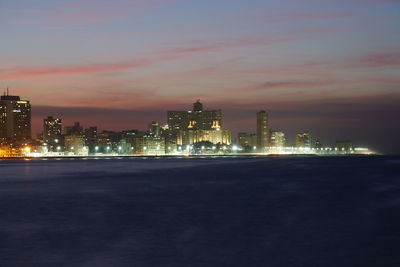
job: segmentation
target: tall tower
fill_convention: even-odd
[[[266,111],[261,111],[257,113],[257,150],[260,152],[264,152],[267,150],[269,142],[268,133],[269,129],[268,128],[268,115]]]
[[[12,142],[23,142],[31,139],[31,107],[30,102],[25,100],[21,100],[19,96],[12,96],[8,94],[8,89],[6,94],[0,97],[0,138],[8,140]]]
[[[48,144],[50,149],[53,150],[61,143],[62,143],[62,120],[58,118],[53,118],[52,116],[48,116],[48,117],[44,119],[43,130],[43,138],[44,142]]]

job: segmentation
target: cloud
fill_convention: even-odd
[[[378,53],[371,53],[359,58],[358,63],[363,67],[374,67],[372,68],[379,67],[399,67],[400,65],[400,53],[393,53],[382,52]]]
[[[290,42],[306,39],[316,35],[335,32],[342,29],[336,28],[328,28],[324,27],[322,28],[314,28],[301,30],[291,33],[282,34],[275,36],[249,37],[237,38],[213,41],[207,41],[205,44],[195,45],[190,44],[183,46],[163,50],[156,52],[160,54],[174,55],[176,56],[188,54],[195,54],[211,52],[217,52],[235,48],[239,47],[252,46],[266,46]]]
[[[294,39],[292,38],[253,38],[247,37],[249,38],[232,39],[222,40],[208,43],[200,45],[188,45],[175,48],[168,49],[162,50],[158,52],[160,54],[177,55],[194,54],[212,52],[216,52],[238,47],[249,46],[253,46],[278,43],[289,41]]]
[[[155,58],[136,59],[113,63],[101,63],[82,65],[69,65],[65,66],[59,65],[38,66],[24,67],[19,67],[8,69],[0,69],[0,79],[20,79],[30,77],[53,75],[77,75],[94,73],[136,69],[144,67],[157,62],[173,60],[187,56],[228,50],[234,48],[249,46],[262,46],[294,41],[312,34],[324,33],[331,30],[328,29],[315,29],[311,30],[308,30],[293,36],[260,38],[250,38],[230,39],[217,41],[195,46],[189,45],[182,47],[167,49],[153,52],[152,55],[159,55]]]
[[[316,80],[302,81],[289,80],[285,81],[268,81],[248,88],[247,90],[256,91],[260,91],[273,89],[290,88],[296,89],[307,88],[319,87],[323,86],[332,85],[333,83],[332,81],[322,80]]]
[[[24,67],[20,67],[9,69],[0,69],[0,79],[21,79],[29,77],[41,76],[54,75],[78,75],[94,73],[99,72],[105,72],[127,70],[137,69],[148,65],[151,61],[147,59],[141,60],[135,60],[113,63],[103,63],[83,65],[67,65],[63,66],[57,65],[40,66]]]
[[[305,20],[324,20],[341,19],[348,18],[356,16],[354,13],[324,13],[320,14],[314,13],[289,13],[285,14],[281,14],[261,15],[249,18],[245,21],[253,23],[258,22],[287,22]]]

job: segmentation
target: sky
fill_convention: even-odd
[[[43,117],[50,115],[61,117],[65,126],[79,120],[86,127],[95,125],[102,129],[120,130],[125,129],[146,129],[151,120],[166,123],[166,110],[190,110],[193,102],[200,98],[206,109],[223,109],[223,127],[230,129],[235,133],[240,131],[255,132],[255,113],[261,109],[269,112],[271,129],[284,131],[290,144],[296,132],[309,130],[314,138],[319,137],[323,143],[328,144],[337,140],[350,139],[358,146],[366,146],[384,153],[400,152],[399,124],[400,104],[400,0],[392,0],[137,0],[0,0],[0,89],[10,88],[10,93],[31,101],[33,112],[33,130],[35,134],[41,131]]]

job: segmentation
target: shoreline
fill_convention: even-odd
[[[298,157],[354,157],[363,156],[361,157],[370,156],[386,156],[383,154],[379,154],[375,153],[369,154],[356,153],[352,154],[258,154],[204,154],[162,155],[99,155],[77,156],[49,156],[31,157],[27,156],[13,157],[0,157],[0,161],[11,160],[52,160],[75,159],[93,160],[102,159],[132,159],[139,158],[143,159],[166,158],[210,158],[208,159],[217,158],[253,158],[276,157],[291,157],[289,158]]]

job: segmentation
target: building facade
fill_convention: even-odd
[[[133,138],[132,148],[134,153],[134,154],[147,155],[164,155],[165,153],[165,138],[161,137],[156,137],[148,134],[144,134],[144,135]]]
[[[98,129],[96,126],[92,126],[90,127],[85,129],[84,132],[86,146],[89,148],[89,152],[92,153],[97,153],[98,147]],[[97,150],[96,148],[97,146]]]
[[[12,96],[7,94],[0,97],[0,139],[18,143],[27,141],[31,139],[31,106],[29,101],[25,100],[21,100],[19,96]]]
[[[284,132],[280,131],[270,131],[270,135],[269,146],[273,148],[282,148],[286,146],[286,140]]]
[[[259,152],[263,152],[267,151],[269,144],[269,140],[268,117],[268,113],[265,111],[261,111],[257,113],[257,143],[256,147]]]
[[[178,133],[177,140],[177,146],[183,146],[192,145],[196,143],[203,142],[209,142],[213,144],[219,144],[230,145],[232,142],[231,132],[228,130],[183,130]]]
[[[78,135],[75,134],[71,135],[65,136],[65,152],[69,155],[87,156],[89,153],[88,147],[86,146],[85,145],[85,137],[82,135]]]
[[[193,110],[187,111],[167,111],[167,120],[170,133],[177,133],[181,130],[185,130],[189,129],[196,130],[214,130],[222,128],[222,110],[203,110],[203,105],[199,100],[193,104]]]
[[[62,120],[58,118],[53,118],[52,116],[48,116],[48,117],[44,119],[43,128],[43,142],[47,144],[49,149],[49,151],[57,151],[57,148],[63,143],[62,132]]]
[[[301,132],[296,134],[295,142],[295,146],[298,148],[311,148],[311,137],[310,132],[306,131],[308,132]]]
[[[196,143],[206,141],[216,144],[232,144],[231,132],[222,128],[222,110],[204,110],[203,105],[198,99],[193,105],[193,109],[189,111],[167,111],[168,131],[166,141],[168,145],[168,152],[172,146],[178,147],[195,144]]]
[[[256,138],[256,134],[241,132],[239,132],[237,138],[237,143],[239,146],[241,148],[246,151],[253,151],[255,146],[257,146],[256,143],[257,142]]]

